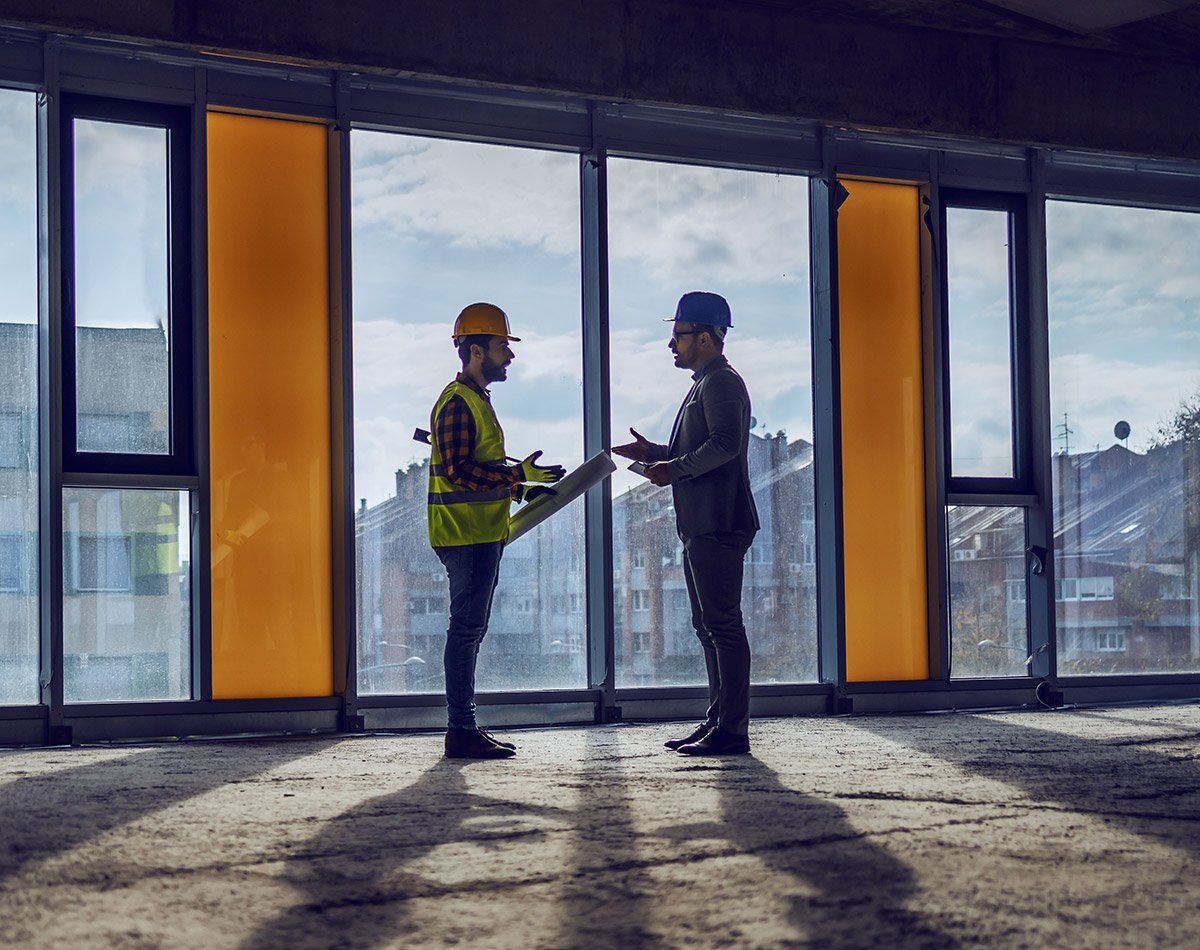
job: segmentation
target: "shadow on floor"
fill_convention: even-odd
[[[986,718],[969,715],[850,720],[849,724],[929,756],[951,763],[975,775],[1021,788],[1033,802],[1085,815],[1093,815],[1121,829],[1174,847],[1200,857],[1200,816],[1197,812],[1196,795],[1200,790],[1200,732],[1168,726],[1158,727],[1159,735],[1095,739],[1053,731],[1055,713],[1046,712],[1044,729],[1022,725],[1003,715]],[[1182,754],[1156,750],[1155,745],[1187,743],[1191,739],[1191,752]]]
[[[415,924],[408,918],[410,900],[470,893],[475,876],[465,848],[462,862],[460,879],[444,883],[409,868],[440,846],[461,843],[493,849],[542,839],[546,832],[519,819],[547,817],[569,822],[571,810],[532,805],[470,793],[464,770],[504,767],[496,763],[441,759],[404,788],[369,799],[324,823],[320,832],[296,853],[288,855],[283,879],[299,891],[301,901],[260,927],[245,943],[245,947],[312,946],[370,946],[405,943],[417,937]],[[451,941],[455,937],[469,942],[477,921],[450,919],[435,939]],[[502,901],[479,912],[509,915],[520,912],[518,901]],[[485,819],[484,827],[468,825],[471,819]],[[495,890],[493,882],[484,882],[480,891]]]
[[[575,813],[574,869],[567,873],[561,911],[561,937],[550,944],[556,947],[652,947],[663,943],[650,929],[649,908],[656,898],[655,887],[639,849],[639,835],[634,818],[630,781],[623,759],[608,730],[589,730],[584,737],[586,761],[573,785],[577,790]]]
[[[713,839],[728,842],[736,853],[752,855],[775,873],[774,880],[763,880],[764,890],[779,891],[779,878],[794,882],[783,889],[787,902],[787,921],[796,932],[785,939],[829,946],[884,946],[955,947],[958,942],[913,908],[920,902],[915,875],[911,868],[849,822],[844,811],[830,801],[788,788],[773,769],[753,758],[738,758],[695,772],[719,790],[721,821],[680,826],[664,832],[680,840]],[[711,892],[715,901],[722,900],[722,863],[712,860]]]
[[[66,852],[106,832],[212,790],[245,781],[326,747],[327,741],[307,739],[278,740],[217,743],[182,743],[132,750],[117,758],[15,779],[0,788],[0,883],[21,871],[25,866]]]
[[[752,934],[714,931],[732,916],[721,904],[729,861],[748,854],[774,872],[762,878],[762,887],[786,901],[789,939],[838,945],[903,942],[910,946],[953,947],[956,941],[910,907],[919,900],[913,871],[872,838],[857,831],[836,804],[786,787],[774,771],[754,759],[684,766],[666,753],[657,791],[639,787],[643,810],[653,808],[654,796],[685,796],[703,782],[719,791],[719,816],[712,821],[643,833],[636,828],[633,785],[610,737],[595,732],[586,738],[589,754],[579,771],[557,783],[570,807],[534,805],[472,793],[465,771],[496,769],[496,764],[440,760],[403,789],[367,800],[324,824],[318,834],[288,859],[283,879],[299,891],[297,903],[260,927],[244,944],[249,947],[340,944],[366,947],[414,941],[486,941],[488,932],[520,932],[507,917],[529,909],[537,893],[557,893],[559,932],[547,936],[546,946],[652,946],[663,942],[651,929],[650,907],[682,896],[695,915],[692,933],[737,944]],[[411,911],[412,900],[472,896],[470,916],[458,921],[448,909],[437,933],[419,932]],[[564,872],[534,863],[549,832],[570,834],[574,865]],[[469,862],[479,846],[505,849],[512,862],[499,879],[475,872]],[[677,938],[689,929],[675,929],[680,916],[664,903],[663,922]],[[435,874],[425,873],[421,862],[442,846]],[[463,844],[461,870],[452,865],[455,844]],[[551,831],[528,819],[552,819]]]

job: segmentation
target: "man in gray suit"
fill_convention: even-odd
[[[693,384],[679,411],[667,445],[652,443],[631,428],[636,441],[612,448],[615,453],[646,465],[645,476],[658,486],[672,486],[678,534],[684,545],[684,571],[691,604],[692,622],[705,654],[710,704],[706,721],[686,737],[668,740],[667,746],[689,756],[748,753],[750,652],[741,609],[744,558],[760,525],[749,483],[747,456],[751,413],[747,387],[723,354],[725,335],[732,324],[728,302],[718,294],[690,291],[678,301],[670,344],[676,367],[692,371]]]

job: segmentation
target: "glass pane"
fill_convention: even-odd
[[[746,560],[742,607],[752,651],[752,679],[757,682],[803,682],[817,679],[807,178],[614,159],[609,164],[612,414],[613,442],[627,441],[630,426],[654,442],[667,443],[676,413],[692,382],[688,373],[674,368],[667,344],[675,303],[682,292],[699,289],[719,292],[728,298],[734,318],[725,353],[747,382],[754,411],[749,453],[750,478],[762,527]],[[693,627],[670,488],[659,489],[621,466],[613,479],[613,508],[617,682],[622,686],[704,683],[705,663]]]
[[[74,123],[75,199],[75,282],[77,413],[77,450],[164,455],[170,451],[169,422],[168,207],[167,130],[77,118]]]
[[[214,698],[266,698],[331,695],[333,688],[331,466],[327,129],[317,124],[212,112],[208,118],[208,160],[210,429],[213,688]]]
[[[958,208],[947,209],[947,254],[952,474],[956,476],[1013,477],[1013,451],[1009,242],[1009,215],[1005,211]]]
[[[1047,205],[1050,336],[1058,667],[1060,674],[1200,671],[1200,335],[1196,330],[1200,307],[1200,214],[1051,201]]]
[[[857,682],[925,679],[928,675],[928,620],[926,570],[926,492],[924,458],[919,191],[914,185],[851,181],[844,183],[851,193],[838,211],[839,308],[846,659],[847,679]]]
[[[38,702],[39,632],[38,507],[38,327],[37,252],[36,107],[34,94],[0,89],[0,706]]]
[[[66,488],[63,495],[64,595],[64,696],[67,702],[131,701],[188,699],[190,692],[190,607],[189,576],[190,546],[188,493],[177,491]]]
[[[460,366],[450,338],[454,318],[466,304],[484,299],[505,308],[518,338],[508,380],[491,387],[509,455],[523,457],[540,448],[546,461],[576,467],[582,460],[582,352],[580,298],[578,159],[575,155],[355,130],[352,136],[353,177],[355,484],[359,505],[357,514],[359,681],[363,693],[438,692],[444,687],[442,660],[448,613],[447,579],[429,544],[426,520],[429,448],[412,440],[414,428],[429,429],[432,406]],[[580,501],[507,548],[476,675],[479,690],[586,686],[583,505]]]
[[[951,651],[951,677],[1028,676],[1028,645],[1025,512],[1023,508],[954,506],[948,508]]]

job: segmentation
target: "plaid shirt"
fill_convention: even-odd
[[[485,491],[508,485],[514,497],[519,496],[521,487],[520,467],[497,462],[482,463],[475,461],[476,427],[472,414],[465,400],[458,395],[448,400],[437,417],[433,437],[436,441],[448,480],[464,489],[475,491]],[[490,399],[486,390],[482,390],[471,380],[461,373],[456,376],[457,381],[471,388],[490,404]]]

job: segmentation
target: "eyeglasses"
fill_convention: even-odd
[[[685,335],[691,335],[708,332],[704,330],[694,330],[673,330],[672,334],[672,338],[676,340]]]

